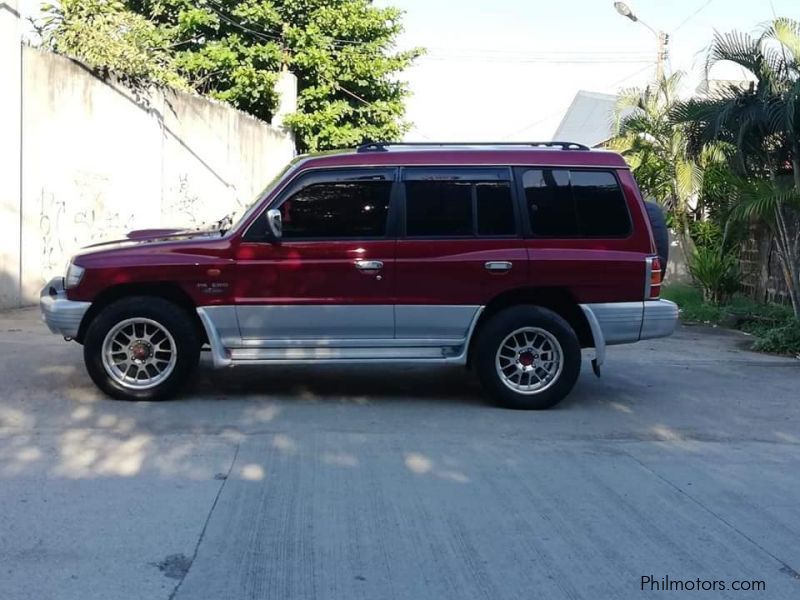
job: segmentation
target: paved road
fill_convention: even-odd
[[[705,592],[701,598],[799,598],[800,585],[800,362],[744,352],[741,334],[687,327],[670,339],[611,349],[602,379],[596,380],[587,367],[571,397],[556,410],[538,413],[512,412],[484,405],[477,386],[459,370],[285,369],[202,371],[181,400],[158,404],[107,401],[93,388],[83,370],[80,348],[48,334],[30,309],[0,314],[0,597],[4,599],[360,599],[613,599],[684,596],[641,592],[641,576],[679,580],[764,580],[765,593]]]

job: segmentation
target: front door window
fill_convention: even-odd
[[[313,184],[300,190],[283,203],[280,208],[283,226],[283,238],[288,241],[295,239],[340,239],[351,238],[370,239],[385,237],[392,182],[381,180],[379,181],[345,181]]]

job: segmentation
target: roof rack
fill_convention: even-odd
[[[563,141],[544,141],[522,142],[385,142],[373,141],[362,144],[357,147],[357,152],[361,153],[370,152],[380,152],[389,151],[390,147],[418,147],[422,148],[431,147],[466,147],[470,146],[533,147],[559,148],[563,150],[573,150],[590,151],[589,147],[580,143]]]

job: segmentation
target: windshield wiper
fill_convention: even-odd
[[[234,212],[229,213],[215,223],[215,227],[217,231],[219,231],[221,235],[224,235],[230,228],[233,224],[233,218],[235,214],[235,210]]]

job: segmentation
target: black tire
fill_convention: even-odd
[[[104,392],[113,398],[121,400],[164,400],[175,394],[183,385],[198,364],[201,344],[195,325],[185,310],[173,303],[161,298],[140,296],[121,299],[105,307],[93,320],[87,330],[84,341],[84,360],[88,373],[96,385]],[[142,389],[134,389],[122,385],[109,374],[103,364],[103,344],[108,333],[118,324],[126,319],[142,318],[154,321],[167,330],[174,340],[176,360],[171,372],[164,380],[153,387]]]
[[[669,238],[669,233],[662,207],[654,201],[645,201],[645,206],[653,233],[654,239],[661,264],[662,273],[666,273],[669,256],[669,249],[670,245]]]
[[[569,323],[556,313],[546,308],[527,305],[521,305],[506,309],[494,315],[481,327],[475,347],[474,363],[476,372],[483,388],[489,397],[498,404],[507,408],[529,410],[540,410],[550,408],[560,402],[573,388],[580,372],[581,364],[581,349],[576,335]],[[541,329],[553,336],[561,347],[563,364],[560,374],[545,389],[535,393],[521,393],[513,390],[504,383],[496,367],[496,357],[501,345],[512,332],[525,327],[533,327]]]

